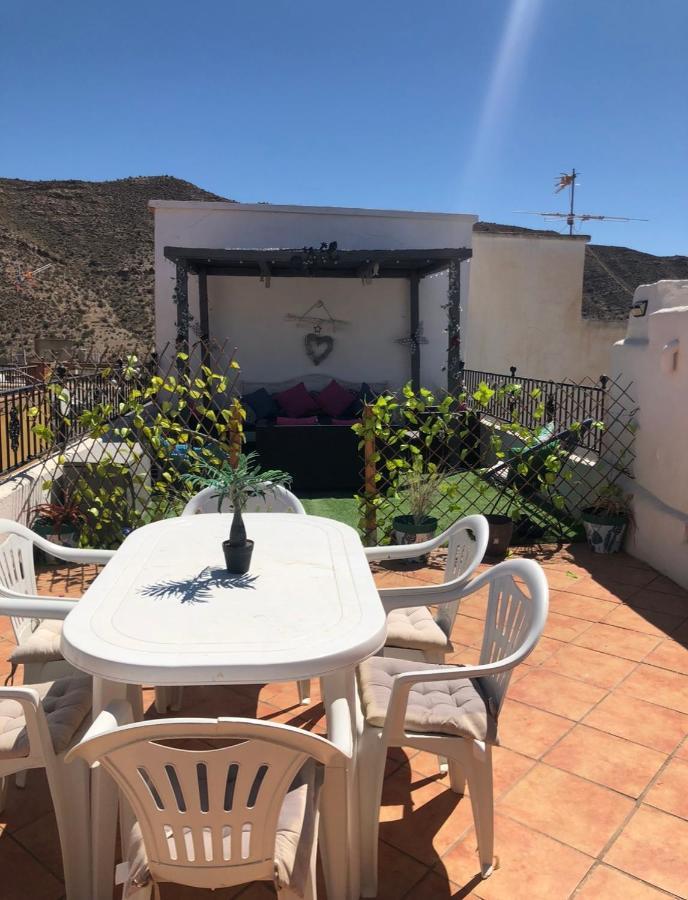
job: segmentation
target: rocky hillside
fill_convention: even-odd
[[[33,347],[34,337],[75,339],[79,344],[98,351],[127,345],[150,346],[153,334],[153,217],[147,206],[148,199],[203,200],[222,199],[187,182],[166,176],[153,176],[106,182],[61,181],[25,181],[0,178],[0,360],[8,360]],[[28,278],[21,276],[47,265],[51,267]]]

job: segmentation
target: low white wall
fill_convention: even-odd
[[[627,336],[613,347],[613,373],[622,373],[624,382],[630,382],[632,396],[637,405],[634,473],[635,481],[628,482],[627,487],[634,495],[635,528],[630,531],[627,542],[629,552],[646,561],[683,586],[688,587],[688,415],[688,280],[682,281],[663,281],[637,288],[634,298],[635,305],[647,300],[647,312],[643,317],[629,317]]]
[[[405,279],[381,279],[365,286],[355,279],[273,278],[269,288],[255,278],[208,277],[210,334],[214,340],[236,346],[243,380],[251,382],[279,381],[310,372],[324,371],[348,381],[385,381],[397,388],[410,379],[411,357],[408,348],[395,342],[409,335],[409,285]],[[172,302],[175,268],[164,256],[164,246],[223,248],[299,248],[336,240],[340,249],[369,249],[470,248],[476,216],[372,210],[192,202],[150,201],[155,214],[155,273],[156,340],[158,348],[174,342],[176,310]],[[423,278],[420,289],[420,316],[426,341],[421,350],[421,382],[431,388],[446,386],[447,340],[447,274]],[[350,323],[335,332],[333,352],[316,368],[305,353],[304,338],[308,330],[284,319],[287,313],[301,314],[321,298],[333,317]],[[197,278],[189,277],[189,309],[198,322]],[[466,266],[462,264],[462,293],[465,301],[468,289]]]
[[[470,263],[470,286],[462,317],[464,358],[468,368],[500,373],[508,372],[510,366],[516,366],[520,375],[558,381],[591,379],[595,381],[610,369],[612,343],[625,335],[625,323],[590,320],[582,318],[582,291],[586,238],[579,238],[474,232],[473,257]]]

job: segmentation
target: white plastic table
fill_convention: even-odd
[[[355,665],[381,648],[385,639],[385,614],[357,533],[348,526],[325,518],[287,514],[246,514],[247,535],[256,542],[249,576],[228,576],[220,543],[228,536],[230,515],[208,514],[166,520],[142,527],[130,534],[63,623],[62,652],[70,664],[94,676],[94,717],[113,699],[136,695],[128,686],[151,684],[158,686],[264,683],[321,677],[330,739],[353,757],[349,781],[349,860],[339,858],[339,873],[331,873],[336,883],[343,865],[349,870],[348,895],[358,898],[358,863],[356,791],[354,784],[356,717]],[[94,779],[93,798],[94,900],[110,900],[114,859],[114,798],[105,778]]]

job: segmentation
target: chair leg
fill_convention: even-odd
[[[23,770],[15,774],[15,784],[18,789],[25,789],[27,782],[27,770]]]
[[[379,730],[365,727],[359,739],[357,768],[358,772],[360,815],[359,827],[360,835],[360,844],[361,896],[366,897],[376,897],[378,890],[378,860],[379,818],[387,748],[382,743]]]
[[[299,703],[302,705],[310,704],[311,683],[309,679],[297,681],[299,697]]]
[[[465,795],[466,778],[463,770],[458,761],[453,759],[448,761],[448,768],[450,780],[450,787],[453,792],[460,795]]]
[[[8,796],[10,781],[10,776],[5,776],[0,779],[0,813],[2,813],[6,806]]]
[[[482,877],[486,878],[493,872],[494,858],[494,814],[492,761],[491,746],[474,741],[470,754],[466,754],[466,773],[476,832]]]
[[[91,870],[88,861],[91,857],[90,852],[90,793],[89,789],[90,771],[85,761],[78,759],[66,765],[62,760],[57,760],[54,765],[46,768],[48,776],[60,840],[66,889],[67,900],[92,900]]]

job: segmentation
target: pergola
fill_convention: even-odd
[[[410,334],[404,341],[410,348],[412,386],[417,390],[420,386],[421,343],[419,286],[422,278],[447,270],[449,274],[447,301],[448,319],[448,384],[451,389],[458,381],[460,369],[460,264],[472,256],[470,248],[359,250],[339,250],[335,242],[318,248],[286,249],[222,249],[177,247],[165,246],[163,255],[176,265],[177,342],[180,349],[188,347],[189,331],[188,277],[190,273],[198,277],[200,339],[207,358],[210,338],[207,280],[209,276],[247,277],[260,278],[268,289],[272,278],[284,277],[333,278],[359,279],[364,284],[371,284],[382,278],[406,279],[409,285]]]

